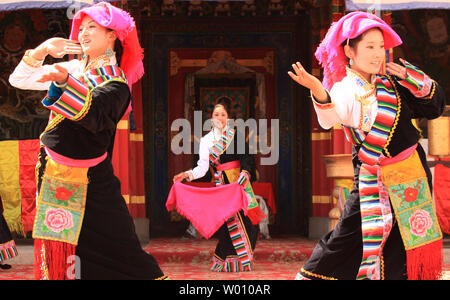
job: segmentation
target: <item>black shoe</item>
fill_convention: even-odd
[[[189,233],[185,232],[182,237],[183,240],[191,239],[195,239],[197,238]]]
[[[0,264],[0,269],[6,270],[11,269],[12,266],[8,264]]]

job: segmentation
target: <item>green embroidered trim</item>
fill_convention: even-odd
[[[396,185],[392,185],[388,187],[389,194],[395,213],[404,242],[406,251],[412,249],[434,242],[442,238],[442,233],[439,226],[427,180],[426,178],[421,178]]]
[[[37,203],[36,214],[33,232],[33,238],[57,241],[77,245],[83,219],[87,193],[87,182],[70,182],[63,179],[47,175],[44,175]]]

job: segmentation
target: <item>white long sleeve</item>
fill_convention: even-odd
[[[335,104],[333,102],[324,104],[317,102],[311,92],[311,97],[313,101],[313,106],[316,112],[318,119],[319,124],[322,128],[327,129],[331,128],[332,127],[340,121],[335,108]]]
[[[192,173],[193,178],[190,180],[194,180],[205,176],[209,168],[209,158],[210,150],[213,146],[213,138],[211,132],[205,136],[201,138],[199,148],[199,159],[197,162],[197,166],[191,171]]]
[[[329,93],[331,99],[331,103],[321,104],[313,100],[313,105],[318,117],[319,125],[325,129],[329,129],[337,124],[342,124],[350,127],[362,129],[366,131],[373,125],[377,111],[377,103],[375,94],[368,96],[370,92],[356,81],[354,77],[347,76],[340,82],[335,83]],[[371,104],[366,105],[364,109],[358,98],[360,97],[367,97],[367,101]]]
[[[52,82],[36,82],[40,77],[54,69],[53,65],[45,65],[38,67],[32,67],[21,61],[10,76],[9,79],[10,84],[14,87],[25,90],[47,90]],[[75,59],[70,61],[57,63],[68,70],[68,73],[72,74],[78,72],[81,62]]]
[[[201,178],[206,175],[206,174],[209,169],[210,164],[209,163],[209,157],[215,141],[221,138],[222,134],[222,131],[216,128],[215,128],[207,134],[201,138],[199,148],[199,160],[197,161],[197,165],[194,169],[187,171],[190,181]],[[227,128],[223,129],[227,131]]]

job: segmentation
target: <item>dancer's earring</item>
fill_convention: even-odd
[[[349,61],[349,65],[352,66],[353,64],[353,60],[351,58]]]
[[[114,51],[110,48],[108,48],[108,50],[106,52],[106,56],[108,57],[112,57],[114,55]]]

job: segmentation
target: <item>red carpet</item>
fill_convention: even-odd
[[[171,263],[175,262],[184,263],[201,263],[210,264],[217,242],[215,239],[208,240],[200,239],[196,240],[190,239],[155,239],[150,242],[144,249],[155,257],[159,263]],[[306,260],[311,254],[317,241],[311,241],[304,238],[274,238],[269,240],[258,240],[254,255],[255,261],[266,262],[298,262]]]
[[[12,268],[8,270],[1,270],[0,268],[0,280],[33,280],[34,278],[33,269],[33,265],[19,265],[13,264],[11,261]]]
[[[181,280],[185,279],[192,280],[289,280],[293,279],[304,262],[311,254],[316,242],[301,238],[276,238],[269,240],[259,240],[254,253],[255,264],[253,272],[231,273],[219,273],[210,271],[211,260],[218,240],[212,240],[156,239],[151,241],[144,249],[150,253],[156,258],[164,272],[173,280]]]
[[[174,280],[292,280],[305,261],[311,254],[316,242],[301,238],[276,238],[269,240],[259,240],[255,252],[255,267],[253,272],[233,273],[218,273],[209,271],[211,260],[217,241],[213,240],[186,240],[179,238],[152,239],[144,248],[156,258],[165,274]],[[12,261],[13,268],[9,270],[0,270],[0,280],[33,280],[33,266],[29,264],[16,264]],[[444,266],[444,279],[450,280],[450,264]],[[22,252],[23,256],[32,254],[31,248]],[[19,255],[22,251],[19,245]],[[32,262],[32,257],[27,260]]]

